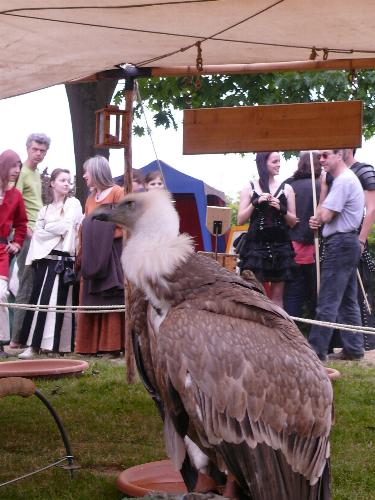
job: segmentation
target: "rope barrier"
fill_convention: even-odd
[[[332,328],[359,333],[371,333],[375,334],[375,328],[371,327],[365,327],[358,325],[353,325],[322,321],[314,320],[306,318],[301,318],[290,316],[290,318],[297,322],[305,323],[313,325],[316,325],[328,328]]]
[[[65,461],[69,461],[69,459],[74,458],[71,456],[65,456],[59,460],[44,467],[38,469],[29,473],[23,475],[11,480],[4,482],[0,484],[0,487],[6,486],[13,483],[44,471],[54,467],[60,466],[61,463]]]
[[[60,306],[23,304],[0,302],[0,307],[6,307],[14,309],[20,309],[45,312],[78,313],[98,314],[116,312],[125,312],[125,305],[90,306]],[[371,327],[366,327],[358,325],[351,325],[332,322],[328,322],[290,316],[293,321],[330,328],[332,328],[360,333],[370,333],[375,334],[375,328]]]
[[[13,309],[18,309],[36,311],[48,312],[73,313],[89,313],[89,314],[121,312],[125,312],[125,305],[117,305],[95,306],[65,306],[57,305],[55,306],[38,304],[40,305],[29,304],[0,302],[0,307],[7,307]]]

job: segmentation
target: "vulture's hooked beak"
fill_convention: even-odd
[[[110,204],[106,206],[99,207],[94,211],[92,215],[92,219],[102,221],[106,221],[114,223],[114,224],[129,228],[130,223],[129,218],[129,212],[132,213],[132,209],[134,202],[130,200],[124,200],[117,204]]]
[[[112,219],[115,218],[116,206],[112,206],[111,208],[99,208],[94,211],[92,215],[92,219],[95,220],[105,221],[112,222],[116,222],[116,221]]]

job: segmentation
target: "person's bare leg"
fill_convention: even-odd
[[[271,300],[281,307],[283,308],[283,298],[284,286],[284,282],[275,282],[271,283],[271,291],[270,295]]]

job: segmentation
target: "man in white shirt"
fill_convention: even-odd
[[[358,232],[363,216],[365,200],[362,187],[357,177],[347,166],[343,160],[344,153],[342,149],[320,151],[319,155],[320,161],[326,173],[330,173],[334,179],[328,195],[324,176],[322,180],[322,193],[316,215],[310,218],[310,227],[315,230],[323,224],[323,237],[325,241],[325,253],[321,271],[321,283],[315,319],[320,321],[335,322],[353,325],[361,325],[360,311],[357,299],[357,267],[361,253],[360,243],[358,237]],[[343,350],[339,355],[339,359],[358,360],[362,359],[364,354],[363,335],[353,332],[341,331]],[[321,360],[326,360],[333,329],[314,325],[310,331],[309,342]]]

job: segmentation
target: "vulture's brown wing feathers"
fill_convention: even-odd
[[[306,498],[329,498],[317,494],[329,454],[329,435],[331,422],[332,388],[324,368],[294,324],[284,312],[253,287],[205,258],[195,255],[170,278],[169,293],[174,304],[161,324],[157,337],[156,356],[156,376],[163,398],[167,402],[171,384],[177,392],[189,417],[191,435],[209,455],[214,451],[225,466],[229,468],[251,497],[268,500],[279,498],[297,499]],[[173,400],[168,400],[168,411],[173,415]],[[265,491],[263,486],[272,478],[269,490]]]

